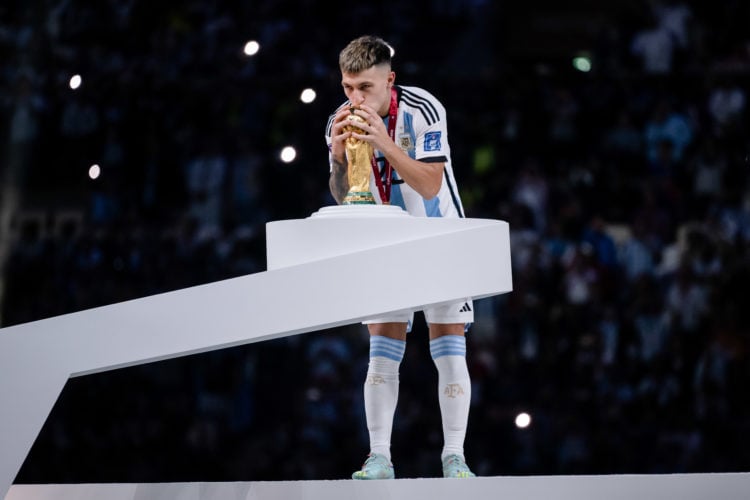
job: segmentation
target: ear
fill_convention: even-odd
[[[390,88],[394,85],[395,81],[395,76],[396,76],[394,71],[391,71],[388,76],[387,81],[387,87]]]

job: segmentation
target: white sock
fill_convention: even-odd
[[[438,394],[443,426],[444,442],[441,458],[454,454],[464,457],[464,451],[463,447],[467,428],[471,396],[471,383],[465,356],[466,352],[465,337],[460,335],[445,335],[429,341],[431,354],[438,371]]]
[[[365,410],[370,440],[370,452],[385,455],[390,461],[391,457],[390,449],[393,420],[398,398],[399,380],[399,368],[405,349],[405,341],[379,336],[370,336],[370,360],[366,380],[364,386],[364,394]]]

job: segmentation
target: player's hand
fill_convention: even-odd
[[[331,134],[332,143],[331,144],[331,152],[334,159],[342,164],[346,164],[346,155],[345,157],[346,148],[345,141],[351,136],[351,132],[347,131],[346,127],[350,124],[349,120],[347,118],[350,114],[349,108],[344,108],[335,114]]]
[[[383,119],[377,113],[373,108],[365,104],[361,104],[358,109],[354,109],[354,113],[364,119],[365,123],[358,123],[357,126],[361,128],[363,133],[352,132],[352,137],[370,143],[374,149],[384,151],[387,143],[391,141]]]

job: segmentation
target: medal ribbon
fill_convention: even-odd
[[[390,200],[392,180],[392,167],[386,157],[384,160],[385,179],[382,179],[374,153],[371,162],[373,171],[377,187],[383,204],[390,204]],[[395,86],[391,88],[391,98],[388,119],[388,133],[391,139],[395,142],[395,130],[398,111],[397,92]]]

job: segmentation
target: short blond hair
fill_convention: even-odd
[[[377,65],[386,64],[390,67],[391,63],[391,46],[379,37],[366,35],[353,40],[340,52],[339,59],[339,65],[342,73],[357,74],[370,68]]]

